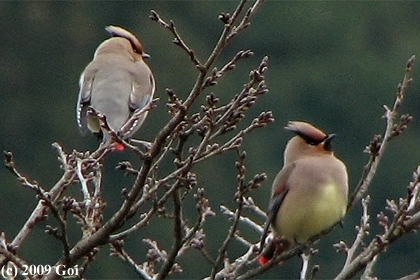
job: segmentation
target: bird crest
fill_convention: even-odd
[[[286,127],[284,129],[289,130],[295,133],[304,139],[308,144],[313,145],[317,145],[321,143],[327,139],[328,135],[322,131],[308,123],[299,121],[290,121]]]
[[[126,39],[130,41],[131,44],[133,49],[139,54],[143,54],[143,47],[138,38],[130,32],[127,30],[117,26],[110,25],[105,28],[113,37],[121,37]]]

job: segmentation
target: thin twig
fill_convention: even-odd
[[[406,276],[396,279],[394,280],[416,280],[420,279],[420,270],[416,272]]]
[[[349,200],[348,206],[348,210],[354,207],[365,195],[374,177],[379,164],[384,153],[387,147],[388,142],[396,135],[394,130],[395,126],[395,121],[398,115],[400,107],[405,96],[408,88],[412,81],[411,74],[415,61],[415,57],[414,55],[409,58],[406,64],[405,73],[402,83],[398,87],[395,101],[393,105],[392,109],[390,109],[386,106],[384,106],[385,110],[386,126],[385,132],[383,138],[382,136],[383,141],[378,145],[380,145],[379,149],[372,154],[369,163],[365,166],[365,170],[355,190],[352,194]]]
[[[182,209],[179,191],[178,189],[177,191],[173,192],[174,210],[174,231],[173,229],[174,236],[173,240],[174,242],[171,251],[165,261],[161,270],[156,278],[156,279],[160,280],[166,278],[170,272],[174,264],[179,251],[182,246]]]
[[[301,254],[302,264],[302,268],[300,274],[300,280],[304,280],[308,279],[306,277],[309,265],[309,261],[311,256],[311,254],[303,253]]]
[[[351,247],[346,250],[347,251],[347,255],[345,263],[343,267],[344,270],[354,259],[358,249],[363,245],[364,238],[369,232],[370,225],[369,221],[370,217],[368,213],[368,207],[370,203],[370,198],[369,194],[366,198],[362,199],[362,214],[360,224],[356,229],[358,230],[355,241],[353,242]]]
[[[175,38],[174,37],[173,43],[181,47],[188,54],[190,59],[196,66],[200,71],[205,71],[204,67],[196,56],[193,50],[189,47],[187,45],[181,37],[177,31],[174,22],[172,21],[168,24],[160,17],[156,11],[152,10],[151,11],[150,19],[157,22],[162,26],[170,31],[171,31]]]
[[[262,234],[263,228],[258,224],[253,221],[249,218],[248,217],[240,216],[238,220],[256,231],[257,233]],[[220,209],[221,213],[226,215],[231,218],[233,218],[237,215],[236,214],[226,207],[222,205],[221,204]]]
[[[37,205],[26,222],[25,223],[22,228],[15,237],[9,245],[17,250],[21,246],[23,242],[30,233],[34,228],[36,224],[42,220],[46,214],[48,210],[47,206],[40,200]],[[62,192],[69,183],[73,181],[75,175],[73,170],[69,167],[65,161],[61,163],[65,166],[63,167],[65,171],[59,180],[51,189],[48,193],[48,195],[52,201],[56,201],[60,197]],[[61,146],[57,143],[52,144],[58,151],[61,159],[65,159],[66,157],[63,152]],[[4,265],[2,257],[0,255],[0,266]],[[14,163],[13,164],[13,168],[15,168]],[[11,152],[9,156],[12,156]],[[13,158],[10,159],[13,161]]]
[[[142,279],[147,280],[154,280],[154,278],[150,277],[148,273],[132,259],[130,255],[120,246],[114,243],[113,244],[113,248],[117,251],[118,256],[119,256],[130,264],[135,270]]]
[[[245,177],[245,167],[244,169],[245,152],[241,153],[238,151],[239,156],[239,160],[237,161],[236,166],[238,170],[238,181],[236,198],[237,204],[237,208],[235,212],[234,218],[228,234],[224,241],[220,247],[218,255],[215,261],[215,265],[212,268],[210,276],[211,280],[215,277],[218,268],[221,264],[224,259],[225,259],[226,255],[227,248],[231,241],[234,237],[242,215],[243,203],[243,190],[245,185],[244,181]]]
[[[84,200],[85,203],[87,208],[90,208],[92,203],[90,194],[88,188],[86,180],[83,175],[82,170],[83,159],[77,158],[76,161],[77,162],[76,167],[76,173],[78,178],[81,185],[81,189],[83,194]]]

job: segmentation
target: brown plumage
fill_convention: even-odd
[[[92,115],[88,113],[88,107],[91,106],[106,117],[107,122],[111,129],[117,132],[125,125],[134,112],[143,108],[151,102],[155,88],[155,82],[151,71],[143,59],[149,57],[144,51],[143,47],[139,40],[130,32],[120,27],[114,26],[109,26],[105,28],[113,37],[100,44],[96,50],[93,59],[84,70],[79,81],[80,88],[77,106],[77,120],[79,128],[83,132],[88,129],[92,132],[101,136],[104,143],[109,139],[108,133],[101,130],[98,120]],[[139,119],[128,131],[124,138],[128,138],[138,130],[147,116],[147,111]]]
[[[261,242],[262,246],[270,226],[275,235],[292,243],[297,242],[302,243],[328,229],[340,221],[346,213],[346,209],[348,193],[348,179],[346,167],[332,152],[331,141],[336,136],[332,133],[328,135],[308,123],[294,121],[289,123],[286,129],[298,134],[287,143],[284,153],[284,165],[273,181],[270,204],[267,214],[267,220]],[[272,257],[264,253],[259,262],[264,263]],[[274,253],[271,247],[269,254]]]

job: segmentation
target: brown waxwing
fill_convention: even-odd
[[[108,132],[101,130],[98,119],[88,112],[89,105],[97,111],[104,115],[109,126],[113,130],[117,132],[125,125],[134,112],[140,110],[146,106],[151,102],[155,88],[154,78],[151,71],[143,59],[150,57],[144,51],[143,47],[139,40],[130,32],[120,27],[114,26],[109,26],[105,28],[113,37],[104,41],[95,51],[93,60],[89,63],[81,75],[79,83],[80,89],[77,105],[77,120],[79,128],[83,132],[89,130],[102,138],[104,144],[109,138]],[[127,138],[134,134],[141,126],[147,115],[147,110],[128,130],[128,132],[122,137]]]
[[[274,179],[271,194],[271,198],[267,214],[267,219],[261,241],[261,249],[263,246],[270,226],[275,235],[286,242],[285,248],[293,242],[302,243],[330,228],[340,221],[345,216],[348,196],[348,177],[345,164],[333,155],[331,141],[336,136],[332,133],[328,135],[308,123],[295,121],[291,121],[286,128],[296,134],[287,144],[284,153],[284,166]],[[259,260],[261,264],[265,264],[274,255],[275,245],[273,241],[263,252]]]

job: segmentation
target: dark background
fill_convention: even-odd
[[[267,1],[252,21],[251,26],[227,47],[216,65],[223,66],[239,49],[252,49],[256,55],[239,63],[237,69],[222,79],[220,86],[212,89],[225,101],[238,92],[247,80],[249,70],[257,65],[265,55],[269,56],[268,85],[270,92],[261,98],[249,113],[249,121],[261,111],[272,110],[276,119],[274,123],[246,138],[248,179],[255,173],[267,172],[268,178],[261,189],[254,193],[254,200],[265,210],[272,180],[282,165],[282,154],[285,143],[291,135],[282,129],[289,120],[307,120],[327,131],[338,135],[334,143],[336,153],[348,166],[351,190],[356,186],[368,157],[363,151],[374,134],[382,133],[385,128],[382,105],[392,106],[397,84],[402,80],[406,60],[413,54],[420,55],[420,2],[315,2]],[[152,112],[136,136],[150,141],[167,120],[165,88],[171,88],[182,98],[187,96],[197,73],[184,51],[172,44],[172,35],[147,17],[153,8],[166,20],[173,19],[182,37],[202,61],[209,55],[223,27],[217,17],[220,11],[232,12],[238,1],[66,1],[0,2],[0,149],[13,152],[20,171],[48,190],[62,175],[52,143],[59,142],[67,151],[95,149],[97,143],[93,137],[82,137],[78,132],[75,120],[75,107],[78,91],[78,79],[100,42],[109,37],[103,28],[110,24],[123,26],[139,36],[151,58],[148,62],[155,75],[157,85],[156,96],[160,98],[159,106]],[[386,199],[397,199],[406,195],[406,188],[419,161],[420,114],[419,77],[420,69],[414,69],[414,81],[401,110],[413,115],[414,121],[405,133],[390,145],[369,191],[372,197],[371,211],[372,227],[370,238],[379,232],[375,216],[386,206]],[[233,207],[236,179],[233,153],[210,160],[196,169],[199,187],[204,187],[218,216],[211,218],[206,225],[208,249],[214,256],[228,230],[230,222],[218,212],[221,204]],[[10,240],[17,233],[37,203],[34,193],[22,187],[6,169],[0,169],[0,229]],[[420,251],[419,236],[411,233],[380,256],[374,272],[383,279],[399,277],[419,269]],[[343,229],[337,228],[316,246],[321,249],[312,262],[322,264],[318,277],[327,279],[336,275],[344,261],[344,256],[335,253],[331,244],[341,239],[351,244],[355,236],[354,226],[359,223],[360,209],[360,205],[345,218]],[[20,251],[24,259],[35,264],[53,264],[61,254],[60,243],[42,232],[47,221],[36,229]],[[110,215],[121,203],[120,192],[133,181],[113,169],[117,161],[132,158],[129,153],[110,156],[105,166],[105,187],[104,196],[108,203],[106,215]],[[140,263],[145,261],[146,246],[141,240],[147,237],[159,240],[162,248],[169,250],[171,245],[168,235],[171,230],[171,223],[157,219],[143,231],[127,240],[128,249]],[[132,269],[120,260],[109,256],[109,248],[103,247],[87,276],[92,279],[131,279],[137,277]],[[192,251],[180,260],[186,273],[175,278],[199,278],[209,274],[208,265],[198,253]],[[300,261],[296,258],[276,268],[261,277],[290,279],[299,277]],[[234,242],[229,254],[232,259],[244,253],[244,247]],[[242,226],[243,234],[253,242],[258,241],[259,235]],[[81,232],[74,230],[71,241],[76,241]],[[79,195],[77,187],[69,192]]]

